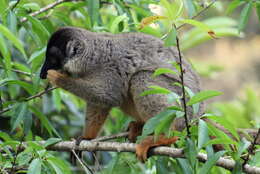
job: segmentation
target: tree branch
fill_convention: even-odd
[[[135,153],[136,151],[136,144],[132,143],[107,142],[103,142],[89,141],[83,140],[78,147],[75,145],[75,141],[63,141],[51,146],[47,147],[48,150],[59,151],[70,151],[74,150],[89,151],[103,151],[124,152],[130,152]],[[184,154],[183,149],[174,148],[168,147],[158,147],[154,148],[149,151],[149,155],[155,155],[168,156],[174,158],[184,158]],[[222,157],[216,162],[216,166],[218,166],[226,169],[232,171],[235,166],[235,161],[233,160]],[[260,174],[260,168],[246,164],[244,168],[244,172],[251,174]],[[206,162],[207,160],[207,155],[202,153],[199,153],[197,157],[200,162]],[[46,142],[41,140],[40,144],[44,144]],[[25,145],[26,147],[26,143],[22,143]]]
[[[57,0],[56,2],[49,4],[46,6],[37,11],[33,12],[28,15],[32,16],[36,16],[55,7],[60,4],[67,2],[78,1],[76,0]],[[27,21],[28,19],[25,17],[20,20],[21,24],[22,23]],[[79,1],[81,0],[77,0]]]
[[[178,53],[179,60],[180,74],[181,83],[182,91],[182,98],[184,113],[185,123],[187,131],[187,136],[190,137],[190,132],[189,127],[190,129],[189,121],[187,113],[186,96],[185,90],[184,77],[185,69],[184,71],[182,60],[182,56],[180,48],[179,39],[177,35],[176,36],[176,45]],[[173,26],[177,32],[177,29],[174,23]]]
[[[35,95],[25,98],[23,101],[28,101],[38,97],[41,97],[43,94],[48,93],[48,92],[53,90],[57,88],[58,87],[52,87],[47,89],[46,89],[40,92]],[[0,111],[0,115],[11,110],[12,108],[12,106],[10,106]]]
[[[211,7],[217,0],[212,0],[212,2],[208,5],[205,7],[195,15],[190,18],[193,19],[194,19],[201,15],[203,13]],[[188,23],[185,23],[177,27],[177,31],[178,30],[186,25]]]

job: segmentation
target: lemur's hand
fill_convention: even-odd
[[[68,78],[69,77],[65,74],[59,72],[55,70],[48,70],[47,73],[47,78],[50,82],[53,85],[59,87],[61,87]]]

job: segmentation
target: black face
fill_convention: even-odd
[[[63,55],[62,51],[58,48],[54,46],[47,50],[46,57],[45,61],[41,69],[40,76],[41,79],[46,79],[47,75],[47,71],[51,69],[56,70],[62,69],[62,62],[65,56]]]

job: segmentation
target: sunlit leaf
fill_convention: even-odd
[[[49,138],[48,141],[47,139],[43,145],[45,147],[55,144],[63,140],[60,138]]]
[[[182,170],[182,174],[193,174],[192,170],[189,164],[187,159],[177,158],[177,161]]]
[[[243,4],[244,3],[246,3],[240,0],[234,0],[230,3],[229,4],[226,10],[226,14],[229,14],[233,12],[234,10],[235,9],[239,6]]]
[[[252,10],[253,4],[252,2],[248,2],[244,7],[241,12],[241,16],[240,14],[238,29],[240,33],[245,27],[248,22],[249,17]]]
[[[198,151],[195,145],[195,142],[189,138],[186,138],[185,142],[186,146],[185,145],[184,152],[185,156],[188,160],[190,164],[191,168],[195,168],[195,167],[197,164],[198,163],[197,156]]]
[[[199,174],[203,174],[210,173],[211,168],[215,165],[217,161],[221,156],[225,154],[226,151],[220,151],[216,153],[212,156],[211,157],[210,159],[209,157],[205,164],[204,163],[201,169],[200,168]]]
[[[169,129],[172,124],[174,117],[175,119],[175,114],[169,114],[165,116],[161,119],[160,120],[154,130],[155,135],[160,135],[162,133],[168,132]]]
[[[27,19],[31,22],[33,31],[41,40],[42,44],[46,44],[48,37],[49,39],[50,34],[48,30],[46,28],[42,23],[41,21],[36,18],[29,15],[28,14]]]
[[[142,135],[142,136],[146,136],[154,132],[154,130],[160,121],[161,120],[165,118],[170,119],[172,118],[170,117],[176,113],[176,111],[174,110],[167,110],[165,111],[164,111],[149,119],[145,124],[143,128]],[[159,127],[158,129],[160,129]]]
[[[111,25],[110,30],[112,33],[117,33],[118,31],[118,29],[119,23],[125,20],[128,20],[128,17],[125,15],[121,15],[123,16],[119,16],[114,19]]]
[[[258,3],[260,2],[256,3],[256,10],[258,18],[258,22],[260,23],[260,3]]]
[[[59,134],[51,124],[45,115],[36,108],[34,107],[30,107],[30,109],[41,122],[43,125],[47,130],[50,135],[52,135],[53,131],[56,135],[56,136],[60,137],[60,135]]]
[[[25,118],[25,117],[27,110],[27,103],[21,103],[17,110],[17,114],[12,117],[16,117],[14,120],[14,122],[12,126],[12,130],[10,131],[14,131],[18,126]]]
[[[200,118],[199,122],[198,131],[198,149],[201,149],[203,146],[209,139],[207,124],[202,120]]]
[[[185,0],[184,3],[187,9],[188,13],[188,14],[190,18],[194,16],[196,12],[196,10],[192,0]]]
[[[178,73],[173,70],[168,68],[158,68],[158,70],[157,68],[153,74],[154,77],[158,76],[162,74],[176,74]]]
[[[33,88],[32,84],[30,84],[24,81],[18,80],[12,80],[7,79],[0,81],[0,86],[7,85],[5,84],[12,85],[18,85],[25,89],[28,93],[33,94]]]
[[[223,93],[218,91],[208,90],[206,91],[202,91],[194,95],[187,103],[188,106],[192,105],[196,103],[200,102],[213,97],[216,96],[222,95]]]
[[[2,35],[3,35],[12,42],[12,43],[24,56],[25,58],[26,56],[26,55],[21,41],[18,39],[17,38],[10,30],[9,32],[9,29],[2,24],[0,24],[0,31]]]
[[[176,40],[177,32],[175,28],[172,28],[168,34],[167,35],[165,39],[164,44],[166,47],[173,46],[177,45],[176,44]]]
[[[88,4],[87,3],[88,13],[90,17],[92,26],[96,25],[97,23],[98,25],[99,16],[99,12],[100,4],[99,0],[96,0],[92,1],[86,1]]]
[[[37,158],[33,160],[30,164],[28,169],[27,174],[32,174],[41,173],[41,169],[42,163],[41,159]]]
[[[159,86],[149,86],[149,88],[153,88],[151,90],[147,90],[140,94],[140,96],[144,96],[154,94],[170,94],[171,92],[171,91],[165,88],[163,88]]]

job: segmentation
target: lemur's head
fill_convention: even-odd
[[[64,27],[55,32],[51,37],[48,43],[47,48],[45,61],[41,69],[40,76],[40,78],[45,79],[46,79],[47,75],[47,71],[51,69],[58,70],[69,71],[67,72],[73,71],[71,72],[76,71],[77,67],[77,63],[82,61],[75,61],[79,58],[82,58],[82,56],[84,49],[85,45],[82,37],[84,36],[82,31],[84,30],[82,29],[71,27]]]

